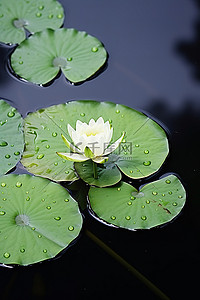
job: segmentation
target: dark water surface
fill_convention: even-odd
[[[39,108],[61,103],[71,100],[88,99],[121,103],[148,113],[161,122],[169,129],[170,154],[164,166],[154,178],[155,179],[167,172],[178,173],[188,193],[187,201],[183,211],[175,221],[162,228],[133,232],[111,228],[99,223],[86,214],[85,226],[148,278],[172,299],[194,299],[199,293],[199,281],[198,277],[200,244],[199,239],[200,228],[199,224],[200,208],[199,186],[200,170],[199,156],[200,146],[199,138],[200,116],[200,1],[190,0],[121,0],[60,0],[65,9],[66,16],[64,26],[86,31],[103,42],[109,54],[108,68],[97,77],[78,86],[69,85],[63,76],[55,80],[52,85],[44,88],[17,80],[7,71],[7,60],[13,48],[6,46],[0,46],[0,97],[10,99],[23,116]],[[68,299],[120,299],[156,299],[158,298],[127,270],[95,244],[83,231],[78,241],[57,259],[27,267],[19,267],[12,269],[0,268],[1,299],[57,299],[61,297]],[[20,165],[16,171],[21,171]]]

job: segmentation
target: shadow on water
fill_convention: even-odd
[[[0,44],[0,85],[6,84],[4,83],[7,81],[8,77],[7,73],[5,69],[6,62],[7,60],[7,56],[10,49],[10,47]]]
[[[193,69],[193,75],[195,79],[199,81],[200,79],[200,0],[193,0],[196,4],[199,10],[198,17],[194,23],[194,28],[195,34],[193,39],[189,40],[184,40],[180,41],[177,43],[175,48],[178,53],[185,58],[185,60],[191,64]]]

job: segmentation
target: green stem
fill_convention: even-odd
[[[88,237],[112,257],[127,269],[139,280],[145,285],[158,297],[163,300],[170,300],[170,298],[166,295],[156,286],[142,274],[125,260],[114,251],[102,241],[93,234],[93,233],[86,229],[85,232]]]
[[[97,165],[93,160],[93,171],[94,179],[98,179],[97,166]]]

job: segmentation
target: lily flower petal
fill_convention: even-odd
[[[112,144],[105,150],[103,155],[107,155],[111,153],[117,149],[122,141],[124,137],[125,133],[124,131],[122,135],[117,141],[116,141]]]
[[[79,154],[80,150],[79,149],[69,142],[63,134],[61,134],[61,136],[65,144],[71,151],[75,153],[78,152]]]
[[[92,161],[96,163],[101,163],[101,164],[105,163],[108,159],[108,157],[95,157],[97,158],[93,158]]]
[[[73,153],[68,153],[56,152],[58,156],[59,155],[61,158],[71,161],[78,162],[82,162],[88,160],[90,159],[81,154],[74,153],[72,154]]]
[[[84,150],[84,154],[87,158],[91,159],[95,157],[94,153],[92,151],[89,147],[86,146]]]

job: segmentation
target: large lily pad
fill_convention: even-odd
[[[74,29],[69,29],[64,28],[55,30],[48,29],[42,32],[35,34],[20,44],[12,55],[11,58],[11,64],[15,73],[22,78],[37,84],[45,84],[52,80],[57,75],[61,69],[68,80],[74,83],[84,81],[95,73],[106,61],[107,54],[101,42],[96,38],[89,35],[85,32],[80,32]]]
[[[64,188],[57,184],[43,178],[35,177],[26,174],[20,175],[11,174],[0,177],[0,192],[1,196],[0,201],[0,262],[6,264],[13,264],[28,265],[54,257],[71,243],[78,235],[82,226],[82,217],[78,209],[78,205]]]
[[[6,43],[13,44],[20,43],[26,38],[26,34],[25,29],[32,33],[38,32],[43,30],[47,28],[57,29],[61,26],[63,22],[64,16],[63,8],[60,3],[54,0],[36,0],[32,1],[26,0],[1,0],[0,7],[0,26],[1,30],[0,33],[0,41]]]
[[[129,184],[122,182],[113,187],[103,188],[90,187],[89,194],[89,199],[92,211],[100,219],[111,225],[132,230],[139,229],[148,229],[165,223],[170,221],[179,214],[185,203],[186,197],[184,188],[178,178],[173,175],[169,175],[169,176],[143,186],[139,191]]]
[[[0,167],[0,176],[6,173],[14,167],[20,159],[22,153],[24,148],[24,140],[22,127],[23,125],[23,121],[21,116],[14,107],[10,106],[8,103],[3,100],[0,100],[0,156],[1,160]]]
[[[112,142],[117,140],[121,135],[123,131],[127,132],[121,145],[112,156],[112,164],[116,166],[126,175],[135,179],[146,177],[152,174],[158,170],[164,161],[168,153],[168,143],[166,135],[163,129],[154,121],[142,113],[128,107],[110,102],[84,101],[79,100],[53,106],[31,113],[25,119],[25,134],[26,148],[23,157],[22,162],[29,171],[35,174],[55,180],[72,180],[75,178],[73,174],[73,162],[63,160],[57,156],[56,152],[69,152],[60,135],[63,134],[70,140],[66,125],[70,124],[74,129],[77,120],[88,123],[91,118],[98,119],[101,115],[105,121],[109,120],[114,129],[113,134]],[[88,174],[83,175],[82,164],[79,164],[79,170],[76,166],[77,171],[81,174],[81,178],[88,182],[91,173],[88,168]],[[99,185],[102,186],[99,179]]]

